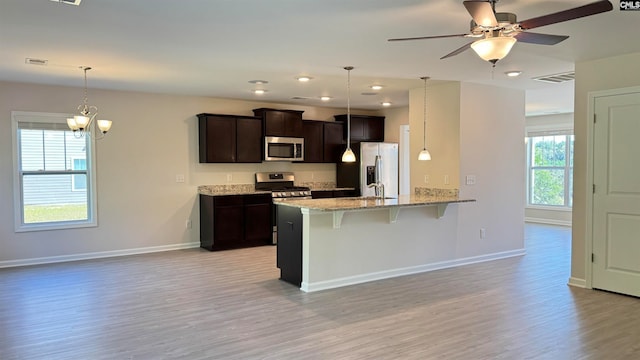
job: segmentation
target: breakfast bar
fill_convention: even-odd
[[[454,266],[460,261],[456,257],[457,229],[457,204],[476,202],[472,199],[461,199],[457,196],[400,195],[396,198],[357,197],[345,198],[286,200],[276,201],[278,221],[278,239],[277,262],[281,272],[281,279],[300,287],[305,293]]]

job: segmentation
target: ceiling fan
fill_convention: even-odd
[[[471,16],[470,32],[466,34],[459,34],[417,37],[388,39],[388,41],[401,41],[458,37],[475,38],[479,39],[468,43],[440,58],[444,59],[457,55],[471,48],[483,59],[492,63],[493,65],[507,55],[516,41],[527,43],[546,45],[554,45],[568,38],[569,36],[532,33],[527,31],[531,29],[606,12],[614,8],[609,0],[598,1],[578,7],[529,19],[519,22],[515,14],[496,12],[495,5],[499,0],[492,0],[482,1],[476,0],[474,1],[463,1],[464,6]]]

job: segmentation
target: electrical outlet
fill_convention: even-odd
[[[227,182],[232,182],[233,177],[232,174],[231,175],[230,173],[226,175],[227,179]]]
[[[444,175],[444,184],[447,185],[449,184],[449,175]]]
[[[190,230],[192,228],[192,224],[191,219],[187,219],[189,220],[186,220],[185,227],[186,225],[186,229]]]
[[[485,239],[486,237],[486,230],[485,228],[481,228],[480,231],[480,237],[481,239]]]
[[[475,185],[476,183],[476,176],[474,175],[467,175],[466,178],[466,185]]]
[[[424,183],[427,184],[429,183],[429,175],[424,175]]]
[[[176,178],[176,183],[184,183],[185,181],[185,176],[182,174],[177,174],[175,180]]]

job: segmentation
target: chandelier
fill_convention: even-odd
[[[73,132],[75,137],[84,137],[86,133],[90,133],[95,130],[96,125],[99,130],[96,137],[99,139],[103,137],[110,129],[112,125],[112,121],[108,120],[94,120],[97,115],[98,109],[95,105],[88,105],[87,71],[91,70],[91,67],[80,67],[84,72],[84,103],[78,106],[77,111],[81,114],[67,119],[67,125]]]

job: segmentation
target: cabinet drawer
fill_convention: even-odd
[[[224,206],[242,206],[243,204],[243,200],[242,196],[238,195],[231,195],[229,196],[216,196],[214,200],[214,205],[215,207]]]

